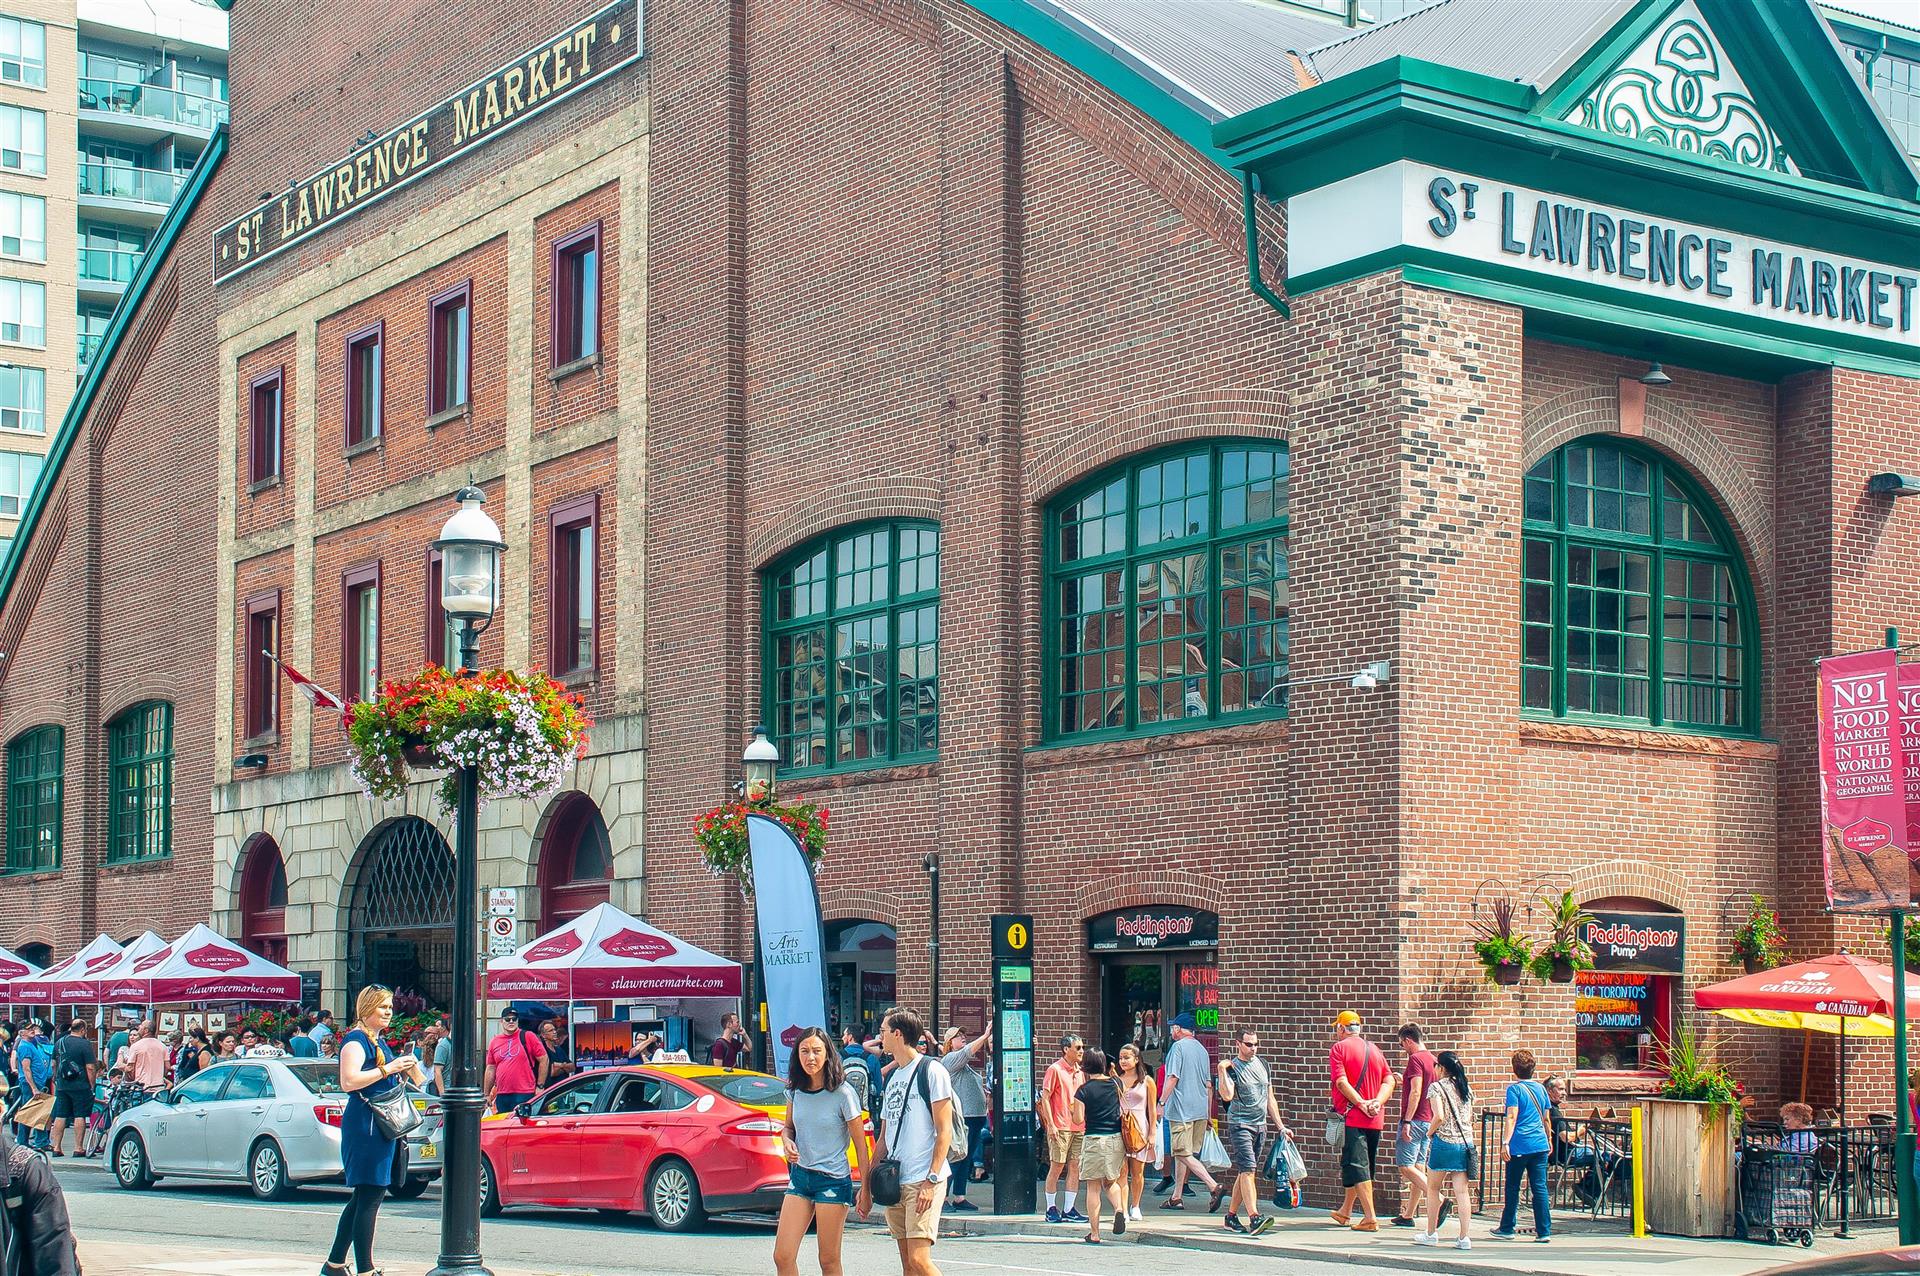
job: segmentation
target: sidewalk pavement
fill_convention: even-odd
[[[1130,1222],[1125,1236],[1113,1237],[1110,1217],[1103,1218],[1102,1244],[1134,1243],[1240,1255],[1262,1253],[1279,1260],[1318,1260],[1472,1276],[1620,1276],[1624,1273],[1657,1272],[1662,1276],[1744,1276],[1816,1256],[1867,1251],[1897,1245],[1897,1232],[1891,1227],[1860,1229],[1847,1241],[1819,1232],[1811,1250],[1795,1245],[1658,1236],[1634,1239],[1625,1224],[1600,1225],[1582,1215],[1556,1220],[1552,1242],[1537,1245],[1526,1230],[1514,1241],[1495,1240],[1490,1234],[1498,1218],[1478,1213],[1470,1226],[1473,1249],[1461,1252],[1450,1247],[1458,1225],[1449,1218],[1443,1248],[1415,1245],[1416,1230],[1393,1227],[1384,1215],[1379,1233],[1358,1233],[1332,1223],[1325,1209],[1264,1210],[1278,1221],[1273,1229],[1257,1240],[1225,1231],[1222,1215],[1207,1215],[1203,1195],[1196,1210],[1168,1214],[1148,1205],[1141,1222]],[[943,1236],[1033,1235],[1055,1237],[1081,1251],[1086,1224],[1049,1224],[1034,1215],[1006,1216],[984,1213],[943,1216]],[[1529,1226],[1529,1214],[1522,1210],[1522,1227]]]
[[[281,1256],[264,1257],[238,1251],[204,1250],[190,1260],[147,1245],[80,1240],[79,1259],[86,1276],[312,1276],[316,1269],[312,1259]],[[382,1258],[381,1269],[386,1276],[424,1276],[434,1264],[430,1262],[398,1262]],[[558,1276],[558,1273],[542,1273],[521,1269],[488,1265],[494,1276]]]

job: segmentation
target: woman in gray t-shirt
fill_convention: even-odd
[[[788,1108],[782,1138],[789,1169],[789,1185],[779,1217],[774,1256],[778,1276],[798,1276],[798,1253],[810,1223],[815,1226],[822,1270],[840,1271],[842,1239],[847,1211],[855,1196],[847,1150],[851,1142],[863,1181],[867,1173],[869,1145],[858,1097],[846,1082],[842,1059],[822,1027],[803,1030],[792,1052],[787,1080]]]

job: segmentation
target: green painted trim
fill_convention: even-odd
[[[106,381],[107,370],[132,325],[132,316],[139,310],[218,167],[228,147],[228,126],[218,126],[163,222],[156,231],[136,275],[123,294],[97,352],[75,394],[46,455],[42,473],[15,530],[13,545],[0,564],[0,612],[5,609],[29,540],[85,418]]]
[[[1554,120],[1562,119],[1650,34],[1679,4],[1682,0],[1641,0],[1640,4],[1623,16],[1613,29],[1591,46],[1552,84],[1546,87],[1535,109],[1535,115]]]
[[[173,823],[174,704],[167,700],[148,700],[125,709],[107,724],[108,758],[107,788],[110,802],[108,838],[104,862],[108,865],[154,862],[171,859]],[[136,808],[120,800],[131,792],[120,787],[122,769],[130,766],[137,769],[154,762],[164,763],[162,777],[155,787],[138,789],[143,799]],[[159,837],[161,848],[149,854],[123,854],[117,849],[125,839],[139,843],[146,814],[152,809],[162,813],[164,824]],[[148,728],[145,719],[154,710],[162,711],[162,741],[158,750],[150,751],[129,742],[143,745]]]
[[[1046,51],[1115,94],[1221,168],[1231,170],[1233,166],[1214,143],[1212,121],[1147,77],[1133,66],[1056,20],[1052,15],[1021,0],[962,0],[967,6]]]

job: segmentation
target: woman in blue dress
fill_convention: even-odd
[[[367,1099],[385,1094],[402,1084],[398,1077],[408,1073],[417,1085],[427,1080],[417,1057],[391,1051],[383,1040],[394,1014],[392,991],[376,985],[362,989],[357,1000],[355,1023],[339,1045],[341,1086],[349,1096],[341,1127],[341,1152],[346,1184],[352,1195],[340,1218],[333,1244],[320,1276],[357,1273],[361,1276],[378,1276],[372,1260],[373,1238],[378,1209],[389,1187],[396,1158],[395,1140],[387,1138],[376,1125]],[[348,1269],[345,1261],[351,1245],[356,1267]]]

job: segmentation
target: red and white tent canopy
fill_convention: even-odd
[[[10,990],[12,1000],[17,1003],[44,1005],[90,1002],[95,999],[91,978],[120,959],[121,946],[103,932],[80,950],[36,974],[14,980]]]
[[[583,915],[509,954],[491,959],[485,978],[486,996],[496,999],[534,998],[564,1000],[634,998],[738,997],[743,989],[740,965],[665,933],[604,902]]]
[[[107,1000],[153,1004],[176,1002],[211,1003],[247,1001],[297,1002],[300,997],[300,978],[294,972],[254,954],[203,924],[199,924],[157,952],[136,960],[113,975]]]
[[[170,950],[171,945],[151,930],[125,947],[119,960],[98,973],[94,980],[97,1001],[131,1004],[144,1002],[144,995],[128,985],[128,980],[136,966]]]
[[[0,948],[0,1001],[10,1000],[12,982],[39,973],[40,968],[34,966],[16,953],[4,948]]]

